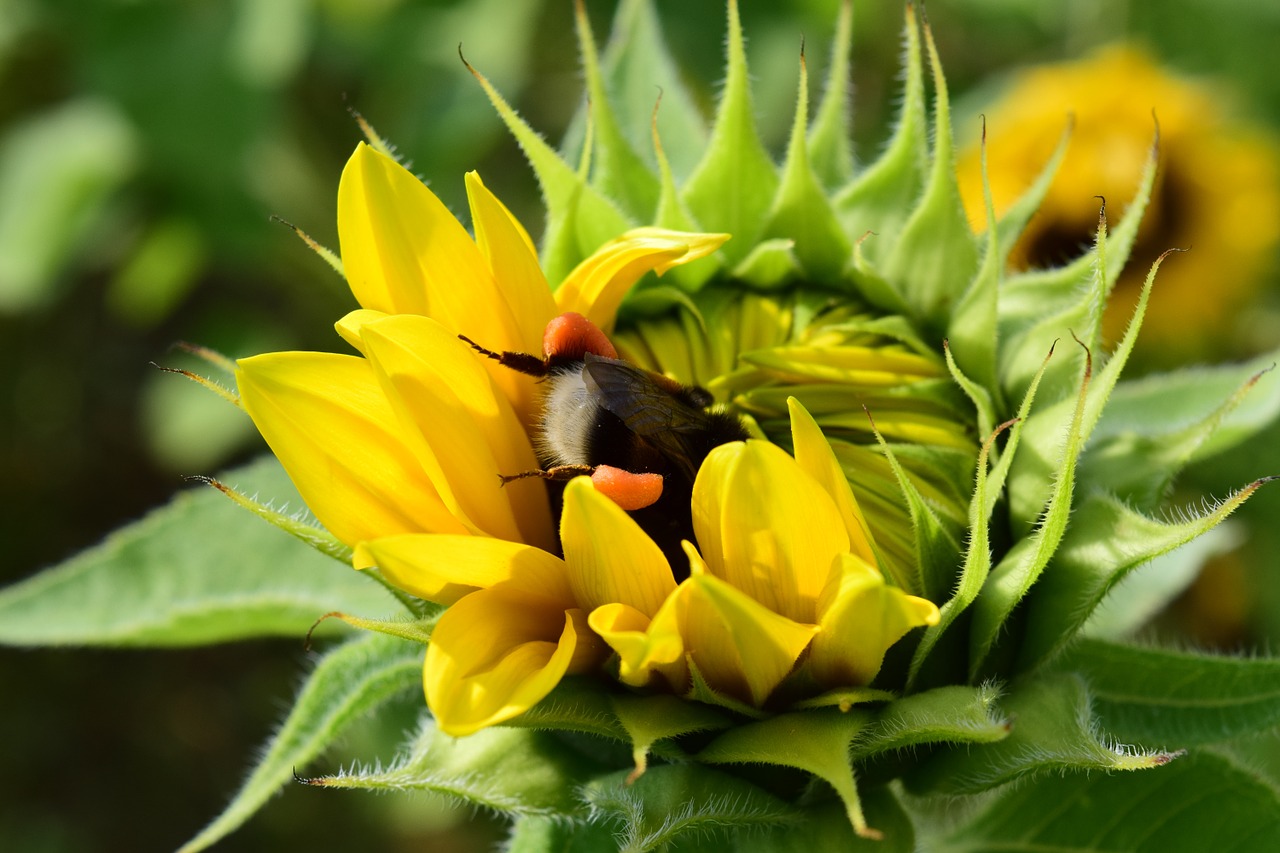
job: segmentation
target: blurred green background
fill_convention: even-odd
[[[331,323],[355,305],[341,280],[271,216],[281,216],[336,250],[335,197],[340,170],[360,136],[349,110],[362,113],[466,221],[462,172],[475,168],[536,235],[540,223],[537,189],[517,149],[457,56],[458,45],[538,129],[557,139],[582,103],[571,0],[432,2],[401,0],[0,0],[0,487],[2,491],[0,581],[8,584],[71,555],[185,486],[181,475],[211,473],[262,451],[247,419],[208,392],[150,365],[195,366],[171,345],[190,340],[236,357],[273,349],[341,349]],[[0,847],[22,851],[164,850],[176,847],[215,814],[286,707],[308,658],[298,642],[247,643],[192,651],[1,650]],[[1213,87],[1228,115],[1274,134],[1280,127],[1280,6],[1268,0],[1042,3],[1031,0],[939,0],[928,8],[959,110],[956,136],[969,143],[1007,76],[1025,64],[1074,59],[1121,37],[1139,41],[1163,64]],[[484,820],[425,799],[346,795],[295,786],[219,850],[489,849],[502,832]],[[1256,650],[1280,637],[1279,491],[1272,487],[1246,507],[1243,548],[1217,562],[1204,585],[1166,616],[1206,645]],[[837,2],[741,0],[759,115],[775,151],[791,119],[800,40],[818,71],[825,67]],[[895,0],[855,2],[855,139],[860,160],[874,156],[896,106],[901,4]],[[659,1],[673,53],[709,110],[721,72],[723,4]],[[1217,358],[1242,357],[1280,345],[1273,245],[1239,325],[1213,330]],[[1217,492],[1280,469],[1280,450],[1273,436],[1192,473],[1184,493]],[[599,39],[607,33],[614,0],[586,3]],[[352,739],[351,755],[367,755],[386,733],[371,731]],[[399,713],[406,725],[417,709],[412,696]],[[332,756],[317,769],[334,770],[348,757]]]

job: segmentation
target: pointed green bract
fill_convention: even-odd
[[[601,765],[575,750],[565,749],[553,735],[533,730],[492,727],[463,738],[451,738],[437,731],[433,720],[426,718],[408,753],[388,768],[355,768],[332,775],[308,779],[306,783],[327,788],[353,788],[386,791],[428,791],[445,794],[475,805],[512,815],[555,816],[584,816],[585,808],[575,791],[575,781],[600,770]]]
[[[614,774],[594,781],[584,788],[582,795],[597,817],[609,826],[622,828],[617,850],[621,853],[642,853],[654,850],[685,849],[682,843],[709,844],[710,849],[735,849],[726,837],[736,831],[753,836],[767,829],[801,822],[805,813],[751,784],[715,769],[698,765],[678,764],[655,767],[629,785],[624,774]]]
[[[306,682],[287,718],[268,744],[260,760],[224,812],[181,848],[179,853],[203,851],[239,827],[292,778],[296,770],[305,766],[341,736],[347,726],[394,696],[420,689],[422,651],[418,645],[377,635],[368,635],[344,644],[326,654]]]
[[[906,75],[902,107],[894,134],[881,157],[855,177],[853,181],[838,192],[835,198],[836,211],[848,234],[858,242],[871,231],[865,252],[869,261],[878,261],[892,249],[902,226],[923,188],[928,157],[922,61],[919,32],[913,7],[908,4],[906,12],[905,43],[903,65]],[[869,296],[876,305],[881,302]]]
[[[759,138],[752,109],[744,43],[736,1],[729,0],[728,60],[726,82],[711,134],[702,159],[684,185],[683,199],[702,227],[710,231],[732,233],[734,237],[723,250],[730,263],[737,263],[750,251],[761,230],[779,183],[776,168]]]
[[[874,722],[855,743],[852,752],[854,759],[860,761],[891,750],[908,749],[930,743],[992,743],[1008,737],[1010,723],[1002,717],[997,705],[999,691],[991,686],[969,687],[954,686],[938,688],[906,697],[890,703],[877,712]]]
[[[853,35],[853,12],[851,0],[843,0],[839,9],[825,88],[813,125],[808,134],[808,157],[815,175],[829,192],[849,181],[853,173],[853,156],[849,125],[850,78],[849,61]]]
[[[762,763],[794,768],[810,773],[831,785],[844,803],[850,821],[858,835],[874,837],[880,833],[868,825],[859,800],[849,755],[850,747],[871,722],[871,714],[859,708],[848,711],[822,710],[785,714],[734,728],[721,735],[697,756],[702,761],[721,764]]]
[[[899,238],[884,264],[885,274],[894,281],[913,309],[914,318],[926,329],[938,333],[946,331],[949,318],[978,268],[978,252],[961,203],[955,172],[949,100],[940,62],[931,32],[926,21],[924,32],[935,89],[934,146],[930,170],[923,195],[902,228]]]
[[[576,6],[576,22],[588,93],[590,117],[594,130],[595,147],[591,183],[605,197],[617,201],[634,221],[648,221],[654,216],[659,194],[658,181],[627,140],[614,113],[613,99],[609,97],[594,39],[583,5],[580,1]]]
[[[1114,743],[1098,731],[1090,712],[1090,699],[1083,680],[1073,675],[1061,674],[1025,680],[1015,685],[999,705],[1012,722],[1008,737],[992,743],[956,746],[939,752],[905,780],[912,793],[957,795],[980,792],[1039,772],[1075,770],[1138,770],[1162,766],[1178,756],[1167,752],[1149,752]]]
[[[0,591],[0,643],[9,645],[188,646],[256,637],[281,636],[301,639],[320,616],[335,609],[384,615],[403,608],[375,583],[291,536],[249,518],[241,508],[210,488],[184,491],[166,505],[57,567]],[[221,475],[220,480],[303,511],[296,491],[276,461],[265,460]],[[304,521],[293,519],[302,529],[313,530]],[[316,531],[317,540],[325,540],[324,531]]]

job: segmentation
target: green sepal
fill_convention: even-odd
[[[1061,853],[1100,853],[1117,850],[1132,853],[1169,853],[1173,851],[1231,850],[1235,853],[1271,853],[1280,837],[1280,797],[1257,773],[1216,754],[1193,754],[1155,772],[1136,774],[1077,773],[1045,775],[1012,787],[985,806],[984,810],[944,837],[922,839],[922,849],[944,853],[980,850],[998,850],[1019,853],[1052,850]]]
[[[1051,479],[1051,492],[1041,511],[1036,529],[1013,546],[988,577],[975,603],[970,638],[970,680],[975,680],[1010,614],[1037,580],[1057,549],[1066,529],[1071,509],[1078,457],[1086,438],[1083,425],[1092,371],[1092,356],[1086,348],[1084,374],[1060,456]]]
[[[743,259],[756,242],[779,183],[776,168],[758,136],[753,114],[743,36],[736,1],[728,3],[727,72],[725,85],[710,137],[701,160],[684,185],[682,199],[703,228],[735,235],[722,249],[731,266]]]
[[[834,206],[847,234],[855,237],[855,266],[872,284],[885,279],[872,271],[871,263],[887,255],[923,188],[928,157],[927,127],[921,45],[914,7],[908,3],[905,12],[903,67],[906,75],[901,111],[893,135],[881,156],[838,192]],[[870,242],[867,258],[861,258],[863,238],[868,232],[883,236]],[[868,294],[873,303],[894,313],[906,313],[882,302]]]
[[[503,725],[541,730],[573,732],[601,737],[626,743],[629,739],[627,732],[617,717],[609,695],[602,691],[597,680],[588,678],[566,677],[536,705]]]
[[[1009,207],[1002,218],[997,221],[995,228],[997,236],[996,249],[1001,270],[1003,269],[1014,246],[1023,233],[1029,220],[1038,211],[1052,184],[1060,166],[1065,157],[1074,126],[1074,119],[1069,116],[1058,144],[1049,159],[1029,187]]]
[[[388,620],[372,619],[339,612],[328,613],[321,619],[335,618],[355,628],[381,634],[424,645],[429,644],[431,635],[437,621],[444,611],[444,606],[432,604],[434,611],[431,615],[421,618],[409,617]]]
[[[682,178],[692,171],[707,143],[707,130],[704,118],[684,82],[684,77],[669,53],[651,0],[622,0],[615,14],[612,31],[600,62],[608,90],[612,95],[618,123],[634,150],[643,154],[655,120],[653,106],[660,93],[661,103],[656,113],[656,129],[670,147],[671,166],[675,176]],[[656,219],[653,224],[674,227]]]
[[[223,812],[178,852],[191,853],[206,849],[241,826],[294,776],[295,768],[302,767],[325,750],[342,734],[346,727],[386,701],[411,690],[421,690],[422,652],[416,645],[377,635],[363,635],[324,654],[301,690],[290,713],[267,746],[256,766]]]
[[[1093,382],[1086,381],[1083,391],[1084,405],[1083,414],[1068,414],[1069,401],[1063,400],[1030,417],[1027,426],[1027,441],[1035,450],[1016,461],[1009,483],[1010,514],[1016,527],[1029,528],[1041,508],[1045,483],[1055,478],[1075,477],[1075,471],[1065,471],[1063,465],[1075,466],[1076,456],[1064,456],[1063,461],[1056,469],[1048,466],[1054,450],[1061,441],[1061,433],[1068,422],[1072,432],[1079,430],[1081,442],[1088,442],[1135,346],[1158,269],[1169,251],[1156,260],[1147,275],[1132,317],[1123,337]],[[1105,238],[1105,229],[1099,229],[1100,248]]]
[[[1195,515],[1183,510],[1178,521],[1163,521],[1143,515],[1118,498],[1099,494],[1083,499],[1073,512],[1072,523],[1052,561],[1051,567],[1027,596],[1027,626],[1019,650],[1019,668],[1036,668],[1066,647],[1113,586],[1151,559],[1169,552],[1217,526],[1267,481],[1258,480],[1233,494],[1206,513]]]
[[[1037,367],[1044,342],[1069,332],[1076,335],[1092,349],[1097,349],[1100,342],[1103,307],[1132,250],[1140,223],[1154,187],[1159,149],[1153,145],[1135,195],[1115,229],[1107,228],[1105,200],[1100,208],[1096,242],[1093,250],[1071,263],[1058,269],[1010,277],[1002,287],[1000,295],[1001,378],[1008,397],[1018,397]],[[1068,365],[1062,364],[1046,378],[1046,393],[1050,400],[1069,395],[1070,375]],[[1088,288],[1080,287],[1088,280]]]
[[[841,798],[850,821],[858,835],[873,837],[878,833],[867,824],[858,795],[849,753],[854,740],[864,733],[873,718],[871,712],[859,708],[844,712],[832,709],[789,713],[742,725],[725,732],[698,754],[698,760],[718,764],[769,764],[803,770],[827,782]]]
[[[753,247],[748,255],[739,262],[729,274],[732,279],[757,290],[774,290],[779,289],[800,278],[803,274],[802,265],[795,252],[795,241],[789,237],[762,240]]]
[[[980,382],[987,409],[991,409],[1000,390],[997,379],[998,321],[998,291],[1007,259],[1000,254],[993,199],[988,174],[985,118],[984,117],[980,154],[982,187],[987,227],[983,255],[975,276],[957,302],[949,320],[947,328],[948,339],[944,342],[952,374],[956,376],[967,371]],[[986,427],[980,426],[980,433],[988,434],[995,421],[994,412],[990,412]],[[983,405],[975,398],[980,418],[984,415]],[[971,397],[976,396],[966,388]]]
[[[885,276],[896,283],[912,310],[912,315],[928,329],[945,335],[948,320],[978,269],[978,249],[965,214],[955,173],[953,141],[948,93],[932,32],[926,20],[922,24],[935,91],[934,118],[934,143],[930,171],[923,194],[903,226],[891,253],[886,257],[883,266]]]
[[[915,559],[914,565],[916,573],[913,584],[905,587],[912,593],[934,600],[942,599],[955,582],[954,573],[961,551],[958,541],[950,529],[943,524],[934,508],[925,501],[912,478],[908,476],[893,450],[877,429],[874,436],[890,466],[909,511],[914,541]]]
[[[863,250],[863,246],[869,238],[874,238],[876,234],[868,231],[855,241],[853,249],[852,262],[846,271],[846,275],[853,289],[871,305],[880,309],[888,314],[905,316],[911,313],[910,307],[901,293],[876,269]]]
[[[1002,740],[1009,735],[1011,723],[1001,716],[1001,710],[996,704],[1000,691],[991,684],[977,687],[958,686],[942,687],[905,697],[888,704],[878,711],[873,722],[853,745],[852,756],[856,763],[885,752],[935,743],[990,743]]]
[[[524,153],[539,182],[548,215],[543,239],[542,266],[549,282],[559,282],[582,260],[604,243],[628,229],[632,224],[613,202],[585,182],[582,175],[563,160],[559,154],[521,118],[484,76],[471,69],[490,101]]]
[[[552,850],[558,853],[611,853],[618,850],[618,844],[613,827],[603,822],[574,821],[570,822],[558,817],[520,816],[515,820],[510,834],[500,849],[505,853],[547,853]]]
[[[1054,666],[1078,673],[1088,681],[1094,710],[1107,732],[1129,741],[1161,747],[1187,747],[1223,742],[1280,726],[1280,661],[1275,659],[1230,657],[1165,649],[1138,647],[1086,639],[1069,650]]]
[[[614,714],[631,741],[635,768],[629,779],[633,781],[645,772],[650,751],[656,742],[692,733],[726,728],[733,723],[728,716],[706,705],[688,702],[668,694],[646,695],[618,695],[611,697]]]
[[[976,382],[964,373],[954,357],[954,353],[949,341],[944,341],[943,346],[948,369],[955,384],[959,386],[972,403],[977,415],[978,431],[980,435],[990,435],[995,427],[995,404],[988,386]]]
[[[686,660],[690,674],[690,687],[683,699],[725,709],[749,719],[762,719],[768,715],[760,709],[727,695],[717,691],[709,685],[692,657],[686,656]]]
[[[853,14],[850,0],[840,3],[825,88],[813,125],[808,134],[808,157],[814,174],[829,191],[848,182],[853,174],[854,162],[849,125],[850,74],[849,63],[853,33]]]
[[[292,537],[252,521],[237,506],[209,488],[181,492],[166,505],[108,537],[103,543],[35,576],[0,591],[0,645],[192,646],[255,637],[280,636],[302,638],[320,615],[330,611],[381,612],[399,608],[392,597],[346,565],[342,565]],[[303,503],[276,460],[268,458],[221,475],[222,480],[297,506]]]
[[[698,764],[666,764],[651,768],[647,773],[630,783],[627,773],[616,773],[593,780],[582,789],[581,795],[591,808],[595,820],[621,827],[617,849],[622,853],[642,853],[653,850],[735,849],[725,836],[735,832],[756,836],[764,829],[800,822],[806,816],[790,804],[737,777]]]
[[[1176,474],[1191,461],[1204,458],[1238,444],[1268,426],[1280,412],[1280,383],[1271,373],[1274,353],[1242,365],[1186,370],[1117,384],[1081,461],[1082,474],[1090,483],[1127,499],[1140,508],[1151,508],[1163,497]]]
[[[908,675],[907,688],[911,689],[919,678],[924,664],[938,641],[959,615],[967,609],[978,596],[990,572],[991,558],[989,523],[994,501],[988,495],[988,460],[990,451],[999,432],[1011,424],[1006,422],[983,444],[977,459],[974,491],[969,506],[969,538],[959,579],[953,594],[940,609],[939,620],[926,628],[913,655]]]
[[[578,2],[575,7],[575,19],[586,85],[595,143],[590,184],[605,197],[619,204],[634,222],[651,222],[659,198],[659,182],[649,167],[636,152],[623,133],[613,109],[614,99],[609,96],[594,38],[584,5]]]
[[[566,749],[554,735],[529,729],[491,727],[461,738],[452,738],[439,731],[430,717],[424,717],[419,731],[407,753],[388,767],[354,768],[331,775],[306,779],[307,784],[325,788],[385,791],[430,791],[508,815],[529,815],[585,818],[585,807],[577,795],[577,786],[604,768],[578,750]]]
[[[1161,766],[1178,757],[1178,753],[1148,752],[1116,744],[1099,733],[1090,711],[1090,698],[1083,679],[1070,674],[1055,674],[1020,681],[999,704],[1013,724],[1006,738],[992,743],[958,745],[940,751],[903,778],[909,790],[919,795],[953,795],[977,793],[1037,773],[1076,770],[1137,770]]]
[[[826,692],[814,697],[795,703],[791,706],[796,709],[836,708],[842,711],[847,711],[855,705],[882,702],[890,702],[898,698],[896,694],[890,691],[866,687],[842,688]]]
[[[795,116],[781,180],[764,228],[763,236],[794,240],[794,253],[803,267],[806,279],[810,281],[838,281],[845,267],[852,247],[809,163],[806,134],[808,106],[807,67],[802,52],[800,66],[800,79]]]

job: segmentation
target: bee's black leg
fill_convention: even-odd
[[[538,377],[545,377],[550,369],[546,361],[531,354],[507,351],[501,352],[493,351],[479,345],[466,336],[459,334],[458,338],[470,345],[479,354],[497,361],[506,367],[525,374]]]
[[[537,469],[513,475],[499,475],[502,485],[518,480],[530,478],[537,478],[557,482],[565,482],[577,476],[590,475],[595,471],[594,466],[576,465],[564,465],[545,469]]]

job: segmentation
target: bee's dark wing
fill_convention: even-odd
[[[685,473],[691,478],[697,473],[692,459],[690,436],[705,430],[705,414],[681,400],[659,382],[661,378],[641,368],[624,361],[587,354],[582,375],[588,389],[605,409],[621,419],[629,430],[645,439],[671,460],[686,469]]]

